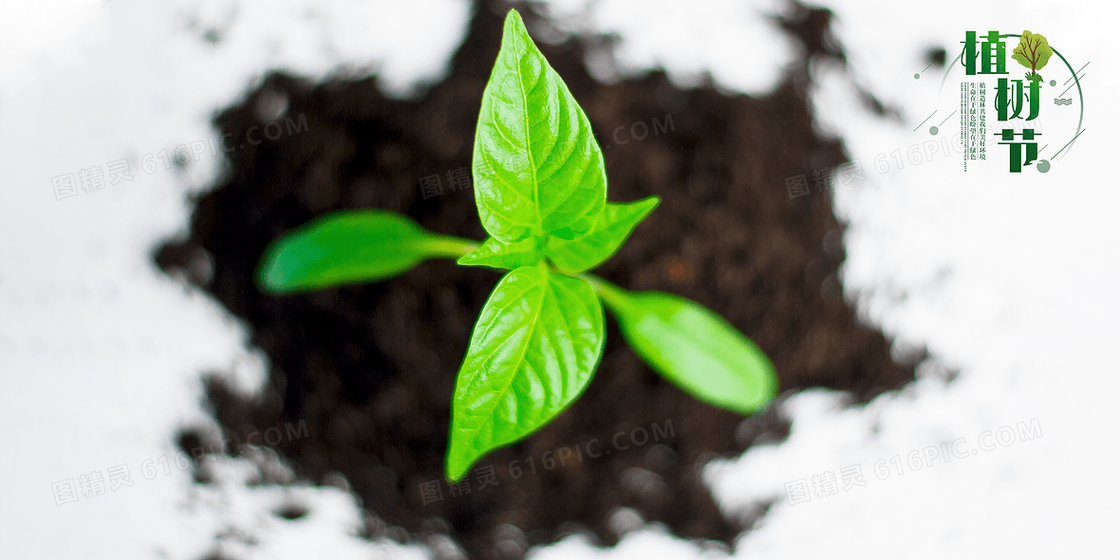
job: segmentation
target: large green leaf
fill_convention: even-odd
[[[697,303],[671,294],[656,292],[628,292],[600,280],[595,280],[599,292],[618,321],[622,333],[633,350],[659,373],[702,401],[742,414],[757,411],[776,395],[777,378],[774,366],[761,349],[718,315]]]
[[[492,450],[523,438],[548,422],[573,401],[586,387],[601,356],[604,339],[604,317],[600,303],[590,284],[584,279],[550,273],[543,262],[536,266],[514,269],[501,280],[486,303],[475,326],[467,353],[458,376],[453,400],[449,450],[446,463],[446,475],[449,480],[459,480],[477,460]]]
[[[293,230],[268,247],[257,269],[258,286],[268,291],[281,293],[311,290],[340,284],[370,282],[389,278],[406,272],[425,259],[437,257],[458,257],[474,248],[478,244],[468,240],[432,234],[406,216],[381,210],[335,212]]]
[[[551,232],[571,239],[588,230],[606,201],[606,177],[601,150],[593,137],[589,121],[559,76],[549,65],[528,34],[519,15],[511,10],[506,18],[500,51],[484,93],[476,132],[473,156],[474,192],[482,224],[490,235],[507,244],[531,237],[543,238]]]
[[[545,254],[558,268],[567,272],[576,273],[594,268],[613,255],[634,229],[659,203],[660,199],[654,196],[630,204],[618,204],[608,203],[589,232],[580,238],[569,240],[553,237],[549,239]]]
[[[525,266],[532,266],[538,263],[543,257],[543,249],[540,238],[530,238],[514,243],[504,243],[490,236],[481,246],[470,253],[459,258],[457,264],[468,266],[485,266],[510,270]]]

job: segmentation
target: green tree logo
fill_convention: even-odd
[[[1053,53],[1046,38],[1042,35],[1033,33],[1028,30],[1024,30],[1021,36],[1020,41],[1013,51],[1012,58],[1031,71],[1026,74],[1027,79],[1034,82],[1040,82],[1042,78],[1038,71],[1045,66]]]

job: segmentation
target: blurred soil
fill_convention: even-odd
[[[246,452],[246,438],[259,429],[306,423],[306,434],[281,438],[274,448],[303,478],[318,484],[345,479],[367,509],[366,535],[437,542],[447,534],[475,559],[519,558],[529,547],[580,532],[601,545],[612,545],[637,519],[664,524],[676,536],[728,543],[766,508],[733,519],[722,515],[698,477],[703,461],[739,454],[751,445],[784,439],[789,427],[775,409],[750,419],[700,403],[657,376],[628,349],[611,318],[602,362],[586,393],[549,425],[526,440],[483,458],[458,490],[438,481],[439,498],[423,492],[442,475],[454,381],[476,318],[501,272],[433,260],[392,281],[282,297],[263,295],[253,285],[253,269],[266,246],[281,234],[322,214],[345,208],[380,208],[407,214],[431,231],[483,240],[471,190],[450,188],[449,173],[470,168],[473,133],[482,93],[500,43],[505,4],[482,3],[449,74],[418,100],[391,100],[380,93],[376,79],[337,77],[319,84],[281,73],[269,74],[241,104],[226,109],[215,121],[227,138],[258,138],[261,142],[230,148],[228,173],[195,203],[189,235],[158,247],[155,260],[167,273],[183,273],[250,326],[253,344],[266,352],[272,368],[263,399],[241,397],[214,377],[209,382],[210,404],[235,454]],[[583,63],[589,54],[609,59],[611,38],[593,37],[539,45],[589,115],[605,153],[611,201],[631,201],[657,194],[663,202],[598,274],[625,288],[673,292],[709,306],[757,342],[774,359],[784,392],[817,386],[847,390],[863,401],[913,380],[913,365],[892,362],[889,342],[880,331],[859,322],[836,277],[845,253],[828,191],[790,199],[785,179],[820,169],[846,161],[840,141],[815,135],[805,93],[810,57],[830,57],[843,64],[843,52],[829,34],[830,12],[798,7],[779,24],[804,45],[804,58],[771,95],[754,97],[726,92],[710,84],[683,90],[659,72],[605,86],[591,79]],[[444,194],[425,197],[419,182],[438,176]],[[550,24],[522,9],[531,32]],[[179,443],[190,450],[203,439],[187,430]]]

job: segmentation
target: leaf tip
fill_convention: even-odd
[[[643,210],[643,217],[648,214],[661,205],[661,198],[657,195],[653,195],[639,202],[642,206]]]
[[[763,409],[778,396],[778,377],[776,369],[770,360],[763,354],[760,355],[765,359],[766,364],[763,368],[765,373],[762,378],[763,387],[760,391],[757,399],[747,403],[743,412],[746,414],[753,414]]]
[[[511,26],[517,27],[519,23],[523,29],[524,24],[519,12],[515,9],[511,9],[507,13],[504,24],[505,29],[503,30],[506,32],[510,31]]]
[[[515,37],[523,36],[528,37],[528,32],[522,18],[516,9],[510,9],[506,16],[503,27],[503,36],[502,41],[504,46],[507,40],[511,40]]]
[[[444,478],[449,483],[456,483],[463,478],[466,473],[464,468],[456,464],[454,468],[449,460],[445,468]]]
[[[466,475],[477,460],[482,457],[471,449],[461,447],[461,441],[452,436],[445,462],[445,469],[444,476],[447,481],[453,483],[459,481]]]
[[[292,290],[290,279],[284,269],[283,262],[285,244],[281,242],[268,247],[260,260],[254,275],[255,282],[258,288],[263,292],[271,294],[279,294]]]

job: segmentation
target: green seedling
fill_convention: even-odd
[[[723,319],[697,303],[667,293],[627,291],[587,272],[613,255],[638,224],[660,203],[657,197],[621,204],[606,202],[607,181],[602,153],[594,140],[590,122],[565,85],[530,38],[518,13],[511,10],[505,21],[501,48],[483,97],[473,150],[474,194],[481,222],[490,237],[481,242],[430,233],[406,216],[380,210],[335,212],[286,234],[265,252],[257,272],[258,285],[270,293],[291,293],[344,284],[380,281],[401,274],[429,258],[457,258],[458,264],[509,270],[484,304],[456,381],[445,473],[448,480],[460,480],[475,462],[492,450],[519,441],[548,423],[584,392],[600,360],[605,341],[603,302],[613,313],[627,342],[654,370],[700,400],[743,414],[755,413],[775,396],[777,384],[774,367],[763,351]]]

